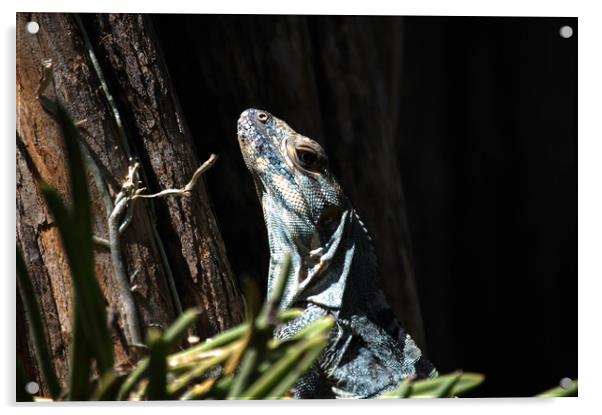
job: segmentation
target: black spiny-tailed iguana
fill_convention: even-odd
[[[393,388],[406,377],[434,377],[438,373],[421,352],[412,339],[398,324],[377,284],[377,268],[371,240],[361,221],[335,178],[328,169],[326,153],[317,142],[297,133],[284,122],[264,111],[248,108],[238,119],[238,139],[245,162],[253,177],[261,203],[267,228],[271,255],[268,282],[268,298],[285,255],[292,254],[292,266],[286,282],[281,307],[300,307],[304,309],[302,316],[280,328],[276,335],[280,338],[291,336],[311,322],[326,315],[333,315],[336,321],[329,345],[315,366],[297,385],[296,398],[371,398]]]

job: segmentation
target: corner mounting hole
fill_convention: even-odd
[[[40,27],[38,23],[33,21],[31,21],[27,23],[26,26],[27,31],[31,34],[35,34],[39,31]]]
[[[571,26],[565,25],[566,26],[562,26],[559,31],[560,36],[566,39],[570,38],[573,34],[573,30]]]
[[[26,392],[32,395],[36,394],[39,392],[40,388],[38,383],[31,381],[33,382],[28,382],[25,386],[25,388]]]
[[[560,380],[560,387],[565,390],[567,390],[572,386],[573,382],[570,378],[566,377]]]

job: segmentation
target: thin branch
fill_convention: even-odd
[[[133,214],[133,203],[136,198],[154,198],[173,194],[190,196],[200,176],[213,165],[217,159],[217,155],[212,154],[210,158],[198,168],[184,188],[180,189],[168,189],[152,195],[143,195],[139,193],[145,189],[138,189],[138,172],[141,166],[137,161],[128,167],[128,172],[122,185],[122,189],[115,198],[114,207],[109,217],[108,223],[109,233],[109,243],[113,266],[117,280],[118,290],[123,311],[125,326],[125,333],[129,344],[140,344],[142,339],[133,293],[136,287],[131,286],[131,278],[128,278],[122,257],[119,236],[131,221]],[[181,313],[182,309],[172,275],[168,273],[167,278],[169,287],[176,302],[177,311]],[[106,242],[97,236],[94,241],[100,244]],[[120,220],[125,212],[126,217],[119,226]],[[163,259],[167,259],[160,248]]]
[[[131,199],[144,198],[150,198],[163,197],[169,195],[187,196],[191,196],[193,190],[199,177],[206,171],[214,165],[218,157],[216,154],[211,154],[210,158],[201,165],[194,173],[191,179],[183,188],[177,189],[166,189],[157,193],[149,195],[144,194],[140,193],[147,189],[146,188],[142,188],[137,191]]]
[[[111,110],[116,128],[117,135],[120,139],[127,156],[131,161],[132,151],[116,105],[107,83],[84,24],[78,14],[74,14],[74,19],[82,36],[91,63],[101,85],[102,90]],[[176,309],[179,315],[183,312],[179,296],[175,288],[175,284],[169,262],[166,257],[164,247],[155,224],[152,222],[151,227],[155,241],[161,255],[169,286],[171,290]],[[184,189],[184,193],[177,192],[180,194],[187,194],[194,186],[199,175],[213,164],[215,157],[211,157],[209,165],[204,168],[202,166],[195,174],[188,185]],[[131,222],[133,215],[133,203],[128,203],[128,210],[122,223],[119,227],[119,234],[122,234]],[[154,212],[152,200],[148,210],[151,216]],[[96,238],[95,242],[103,246],[104,239]],[[105,41],[110,35],[101,38],[101,42]],[[133,202],[133,199],[138,198],[134,196],[129,198]],[[144,170],[140,173],[144,178]],[[139,196],[142,197],[150,197],[148,196]]]
[[[127,211],[126,212],[125,217],[119,228],[119,234],[122,235],[127,228],[131,223],[133,218],[133,212],[134,212],[133,208],[134,204],[133,203],[129,203],[127,207]]]
[[[141,344],[143,341],[140,328],[135,301],[130,286],[130,281],[122,256],[120,244],[120,228],[121,218],[131,201],[131,196],[137,189],[137,172],[140,166],[137,162],[128,167],[128,174],[122,186],[122,189],[116,197],[114,207],[109,217],[108,222],[109,240],[112,262],[117,281],[117,285],[120,301],[123,311],[125,333],[128,344],[133,345]]]
[[[139,198],[153,198],[171,195],[186,196],[190,196],[200,176],[206,171],[214,165],[218,157],[216,154],[211,154],[210,158],[201,165],[194,173],[190,181],[181,189],[169,189],[150,195],[144,195],[140,193],[147,188],[142,188],[136,191],[134,195],[131,199],[133,200]],[[179,315],[183,314],[183,309],[179,297],[169,262],[156,228],[153,227],[156,239],[159,243],[157,245],[159,252],[164,263],[167,274],[167,281],[174,300],[174,304]],[[189,334],[193,336],[194,328],[189,328]]]
[[[79,14],[73,14],[74,20],[78,28],[84,42],[84,45],[93,68],[101,85],[102,90],[111,110],[117,129],[119,135],[122,141],[127,157],[131,157],[131,150],[128,142],[126,138],[125,130],[119,112],[115,103],[115,100],[111,94],[104,75],[87,32]]]
[[[108,240],[97,236],[93,234],[92,239],[93,243],[98,244],[96,245],[102,246],[106,248],[111,248],[111,246]]]

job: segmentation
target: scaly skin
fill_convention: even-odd
[[[279,338],[289,337],[313,321],[327,315],[333,315],[336,321],[329,344],[316,365],[296,386],[297,398],[371,398],[395,387],[406,377],[423,378],[437,376],[436,370],[422,354],[409,335],[400,327],[377,284],[377,265],[371,240],[363,224],[328,167],[326,155],[318,143],[297,133],[284,122],[263,110],[249,109],[242,113],[238,121],[238,139],[245,162],[253,177],[266,222],[271,253],[268,283],[268,298],[285,254],[292,254],[292,266],[286,282],[281,308],[300,307],[304,309],[303,316],[281,327],[276,334]]]

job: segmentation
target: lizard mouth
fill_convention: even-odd
[[[265,159],[264,155],[268,150],[269,144],[267,139],[264,122],[259,120],[258,115],[267,114],[265,112],[253,109],[247,109],[240,114],[237,125],[237,137],[245,163],[250,172],[255,175],[260,173],[260,165],[259,160]]]

